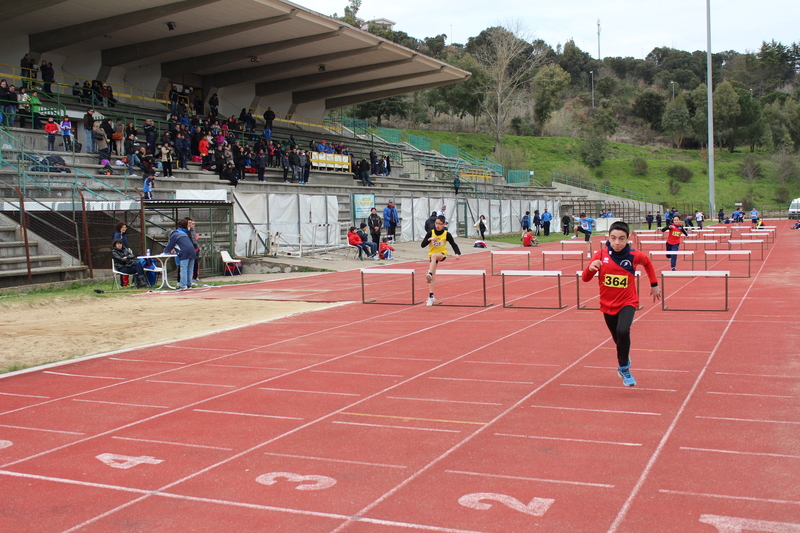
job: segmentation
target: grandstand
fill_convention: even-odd
[[[48,151],[44,132],[15,124],[0,127],[0,189],[3,199],[0,249],[4,250],[0,286],[79,277],[109,270],[108,238],[116,221],[130,222],[136,248],[160,250],[176,218],[192,214],[200,233],[208,237],[203,274],[222,272],[219,250],[233,250],[240,255],[269,253],[269,233],[298,234],[329,248],[343,245],[346,228],[355,221],[354,194],[374,194],[374,205],[383,206],[390,200],[416,220],[428,217],[430,203],[453,202],[460,235],[469,235],[478,210],[492,211],[491,203],[513,200],[575,206],[592,212],[598,207],[583,192],[533,186],[526,180],[516,182],[495,162],[473,158],[459,149],[435,151],[419,141],[394,138],[385,130],[363,127],[328,116],[329,111],[347,105],[465,80],[469,73],[397,45],[342,22],[287,2],[243,0],[184,0],[170,3],[142,0],[128,13],[119,13],[119,5],[88,0],[41,0],[34,2],[0,4],[0,17],[13,23],[0,56],[0,76],[11,83],[40,89],[41,116],[70,117],[82,150],[65,152],[59,135],[54,151]],[[195,97],[202,103],[204,117],[212,94],[219,95],[218,121],[237,124],[241,109],[253,110],[254,132],[228,130],[232,139],[252,145],[266,127],[265,111],[273,109],[272,139],[287,144],[291,137],[301,149],[323,139],[332,144],[344,143],[355,160],[368,159],[371,150],[391,158],[392,176],[373,177],[376,187],[364,188],[346,163],[327,164],[325,154],[310,157],[315,164],[308,185],[285,183],[283,169],[267,169],[263,183],[250,174],[235,187],[193,161],[186,170],[174,170],[175,179],[157,178],[152,202],[141,201],[142,173],[116,164],[123,154],[110,157],[111,171],[99,164],[98,155],[88,154],[84,115],[93,108],[96,120],[110,119],[112,126],[134,124],[141,147],[147,144],[142,126],[151,119],[160,137],[171,125],[166,121],[176,108],[191,116]],[[23,254],[22,218],[28,221],[27,229],[55,250]],[[318,210],[315,198],[325,198],[324,218],[304,220],[304,202]],[[55,73],[51,80],[39,66],[24,68],[19,60],[28,54],[39,63],[53,63]],[[278,220],[267,204],[276,198],[290,203],[279,204],[296,220]],[[629,214],[634,218],[650,208],[633,202]],[[309,237],[303,223],[329,228]],[[452,181],[461,178],[461,197],[454,199]],[[517,229],[505,221],[494,225],[498,231]],[[98,83],[98,91],[84,91],[85,83]],[[411,222],[408,238],[418,238]],[[36,213],[22,214],[23,203]]]

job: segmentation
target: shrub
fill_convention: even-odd
[[[633,174],[636,175],[646,175],[648,171],[648,164],[645,158],[637,157],[632,160]]]
[[[747,155],[740,165],[740,174],[748,183],[752,183],[762,176],[761,164],[754,159],[751,155]]]
[[[592,181],[591,175],[589,169],[583,165],[575,161],[573,161],[568,164],[561,165],[554,168],[552,172],[559,174],[587,181]]]
[[[678,182],[682,183],[686,183],[690,181],[693,176],[693,172],[688,166],[680,164],[675,164],[667,169],[667,174],[672,178]]]
[[[601,136],[595,135],[585,140],[580,150],[581,158],[585,164],[591,168],[599,167],[606,158],[606,144],[605,139]]]
[[[793,198],[792,194],[792,190],[788,187],[784,185],[780,185],[775,188],[775,200],[779,203],[788,204]]]
[[[675,195],[676,195],[680,192],[681,186],[679,182],[674,178],[670,178],[668,182],[668,186],[670,194]]]

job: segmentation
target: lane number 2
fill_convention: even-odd
[[[296,490],[322,490],[334,486],[337,482],[334,478],[318,475],[303,475],[287,472],[271,472],[257,477],[255,482],[269,486],[275,484],[278,479],[285,478],[287,481],[295,483],[303,483],[295,487]]]
[[[9,447],[13,445],[13,442],[8,440],[0,440],[0,449],[3,449]]]
[[[458,503],[465,507],[478,510],[487,510],[491,508],[492,504],[483,502],[483,500],[493,500],[516,511],[534,516],[543,516],[555,500],[551,499],[535,497],[526,505],[515,498],[507,495],[495,493],[470,493],[459,498]]]
[[[800,524],[768,521],[724,516],[708,514],[702,514],[699,520],[702,523],[710,524],[716,528],[719,533],[741,533],[746,532],[785,533],[800,533]]]
[[[104,453],[96,456],[96,458],[105,464],[113,468],[122,469],[129,469],[141,464],[147,464],[156,465],[162,463],[163,460],[148,456],[131,456],[108,453]]]

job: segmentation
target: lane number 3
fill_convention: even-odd
[[[543,516],[555,500],[551,499],[535,497],[526,505],[515,498],[507,495],[495,493],[470,493],[459,498],[458,503],[465,507],[478,510],[487,510],[491,508],[492,504],[483,502],[483,500],[493,500],[514,510],[522,513],[534,516]]]
[[[279,478],[283,478],[292,483],[303,483],[296,486],[295,490],[322,490],[334,486],[337,482],[334,478],[318,475],[303,475],[287,472],[271,472],[257,477],[255,482],[269,486],[275,484]]]

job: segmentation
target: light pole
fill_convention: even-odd
[[[672,89],[672,100],[674,100],[674,93],[675,95],[674,88],[674,81],[671,81]]]
[[[591,79],[591,89],[592,101],[592,105],[593,109],[595,107],[594,94],[594,88],[593,75],[593,71],[590,71]]]

